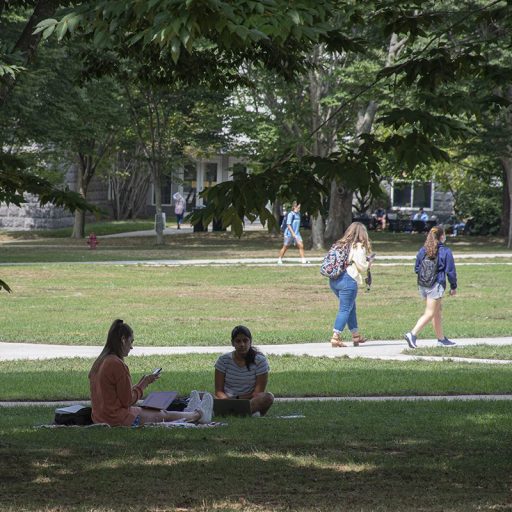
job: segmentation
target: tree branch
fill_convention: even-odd
[[[60,0],[39,0],[36,4],[33,12],[30,18],[24,28],[14,47],[14,52],[20,52],[23,56],[24,63],[29,64],[34,60],[39,42],[41,38],[41,34],[34,35],[34,31],[38,23],[45,19],[52,17],[60,4]],[[15,84],[15,80],[11,77],[7,75],[0,83],[0,108],[7,98]],[[5,0],[2,0],[0,4],[0,16],[5,5]]]

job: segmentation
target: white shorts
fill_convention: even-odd
[[[429,298],[435,300],[439,299],[443,297],[445,292],[445,288],[439,283],[436,283],[433,287],[429,288],[421,286],[418,287],[420,296],[421,298],[425,299]]]

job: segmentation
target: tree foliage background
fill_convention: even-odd
[[[275,226],[275,213],[266,205],[297,198],[313,217],[313,240],[319,245],[340,235],[350,218],[354,191],[361,197],[378,196],[383,178],[427,179],[460,175],[460,190],[453,188],[460,212],[469,213],[463,186],[469,183],[501,190],[501,228],[511,241],[512,160],[510,150],[512,77],[510,45],[512,6],[508,0],[427,1],[373,0],[365,2],[319,0],[290,2],[280,0],[227,2],[219,0],[145,1],[93,0],[75,3],[44,1],[22,2],[27,14],[38,14],[37,29],[27,37],[44,39],[46,44],[80,44],[86,48],[80,61],[90,77],[114,76],[123,62],[137,62],[137,72],[129,81],[145,80],[162,89],[178,84],[185,95],[189,86],[225,91],[231,95],[231,120],[224,120],[232,128],[244,132],[246,149],[251,149],[254,171],[205,191],[207,208],[192,220],[219,218],[241,233],[243,217],[260,219]],[[37,46],[1,43],[0,63],[3,83],[0,101],[3,106],[20,76],[30,72]],[[7,10],[14,13],[11,3],[0,2],[2,20]],[[490,215],[489,209],[482,208],[480,215]]]

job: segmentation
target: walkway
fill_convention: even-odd
[[[481,359],[450,357],[438,357],[409,355],[401,353],[408,348],[405,341],[401,340],[381,341],[377,340],[368,342],[358,347],[349,346],[345,348],[332,348],[329,343],[316,343],[273,345],[258,345],[259,349],[267,355],[306,355],[314,357],[341,357],[407,361],[416,360],[448,360],[472,363],[503,364],[511,364],[511,360]],[[24,343],[10,343],[0,342],[0,361],[15,360],[30,360],[79,357],[92,358],[97,356],[101,350],[102,346],[78,346]],[[219,354],[227,351],[226,345],[216,346],[143,347],[137,346],[131,351],[130,356],[137,356],[187,354]],[[512,345],[512,337],[503,337],[499,338],[468,338],[455,340],[459,346],[483,344],[490,345]],[[425,347],[436,346],[436,340],[419,340],[419,347]]]
[[[275,397],[275,403],[293,402],[332,401],[341,401],[345,402],[352,401],[368,401],[372,402],[395,401],[476,401],[480,400],[491,401],[512,401],[512,395],[417,395],[419,396],[410,395],[408,396],[342,396],[320,397]],[[90,400],[76,400],[72,401],[0,401],[0,408],[5,407],[43,406],[54,407],[65,405],[73,405],[77,404],[86,405],[90,405]]]
[[[414,360],[448,360],[467,363],[510,364],[511,360],[495,360],[452,357],[430,357],[402,354],[407,348],[405,341],[394,340],[392,341],[370,341],[358,347],[333,348],[327,343],[275,345],[257,345],[263,352],[270,355],[308,355],[314,357],[341,357],[407,361]],[[97,356],[101,350],[101,346],[75,346],[0,342],[0,360],[31,360],[57,358],[83,357],[92,358]],[[331,401],[443,401],[462,400],[466,401],[483,400],[512,400],[512,395],[428,395],[430,396],[326,397],[286,397],[276,398],[276,402]],[[226,351],[226,345],[207,347],[136,347],[131,351],[132,356],[187,354],[222,353]],[[512,345],[512,337],[503,337],[499,338],[469,338],[456,340],[459,346],[483,344],[490,345]],[[29,406],[55,406],[82,403],[87,405],[88,401],[65,401],[39,402],[32,401],[20,402],[9,401],[0,402],[0,407]],[[420,340],[420,347],[436,346],[436,340]]]

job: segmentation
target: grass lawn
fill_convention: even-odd
[[[418,395],[491,394],[507,394],[511,392],[512,366],[448,362],[402,361],[387,361],[340,358],[324,358],[289,356],[269,356],[271,371],[268,388],[277,396],[395,396]],[[89,399],[88,372],[94,360],[84,358],[35,361],[0,361],[0,400],[82,400]],[[193,389],[213,391],[213,366],[218,355],[206,355],[191,355],[130,357],[126,360],[135,382],[145,373],[156,367],[164,368],[159,379],[149,390],[175,390],[186,395]]]
[[[408,349],[403,352],[412,355],[425,356],[459,357],[469,358],[486,359],[512,360],[512,346],[507,345],[503,346],[493,345],[483,345],[451,347],[430,347],[420,348],[413,350]]]
[[[228,426],[210,429],[153,429],[105,428],[35,429],[34,425],[51,422],[54,409],[45,407],[3,409],[0,418],[0,491],[2,511],[89,511],[138,510],[221,511],[394,511],[429,510],[462,512],[482,510],[510,510],[510,477],[512,466],[512,426],[509,402],[472,402],[296,403],[276,404],[267,418],[230,418]],[[282,419],[277,416],[301,413],[305,418]]]
[[[86,237],[93,232],[98,236],[154,229],[154,219],[138,219],[136,220],[112,221],[102,221],[87,223],[85,229],[85,233]],[[71,238],[73,227],[64,228],[43,230],[30,230],[29,232],[11,231],[4,231],[7,235],[16,239],[33,239],[56,238]]]
[[[327,280],[319,275],[318,267],[255,267],[247,266],[211,267],[189,267],[40,264],[2,268],[2,276],[13,288],[13,294],[0,293],[0,341],[103,345],[107,331],[114,318],[122,318],[135,328],[136,344],[157,346],[194,345],[228,345],[232,327],[242,322],[252,330],[255,343],[269,344],[328,341],[337,308],[337,300],[329,289]],[[485,267],[474,264],[459,266],[459,293],[455,298],[447,297],[444,303],[445,331],[449,337],[489,337],[510,335],[510,319],[512,315],[512,273],[509,266],[502,264]],[[361,290],[358,299],[359,323],[364,334],[371,339],[401,339],[403,333],[410,329],[423,310],[423,303],[417,293],[414,274],[408,264],[401,266],[381,266],[373,269],[374,284],[370,293]],[[423,332],[421,337],[434,337],[430,327]]]
[[[240,240],[229,232],[187,233],[165,236],[166,246],[156,246],[154,237],[100,239],[100,245],[96,251],[89,250],[85,240],[49,237],[53,232],[0,232],[0,245],[2,253],[2,262],[8,263],[19,262],[70,262],[167,259],[267,257],[276,257],[282,243],[282,236],[268,234],[266,231],[246,232]],[[377,233],[371,232],[375,252],[381,258],[387,255],[405,254],[414,255],[424,242],[424,235],[414,234]],[[448,244],[456,254],[475,252],[482,253],[498,252],[509,254],[512,258],[512,251],[506,249],[505,239],[497,237],[462,237],[450,238]],[[96,234],[104,234],[121,230],[147,229],[147,220],[139,223],[119,223],[103,226],[92,225]],[[322,257],[325,251],[306,251],[307,257]],[[298,257],[298,251],[292,247],[287,253],[286,257]],[[308,247],[310,232],[305,230],[304,235],[306,247]],[[93,230],[88,227],[86,233]]]

